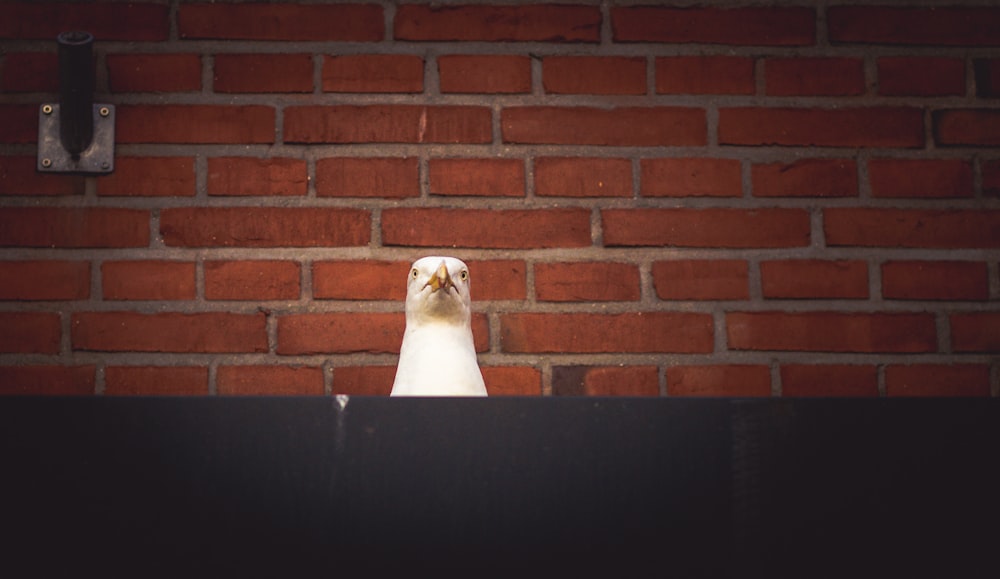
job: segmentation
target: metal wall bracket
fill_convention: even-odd
[[[90,145],[78,155],[74,155],[64,147],[60,138],[60,125],[61,117],[60,104],[44,104],[40,107],[39,118],[38,149],[37,170],[41,172],[64,173],[107,174],[114,170],[115,118],[115,106],[107,104],[92,104],[93,137]]]

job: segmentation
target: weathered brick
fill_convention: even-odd
[[[43,312],[0,312],[0,326],[3,330],[0,334],[0,352],[5,353],[34,354],[58,354],[60,349],[61,331],[61,322],[59,313]]]
[[[399,353],[406,319],[402,313],[318,313],[286,315],[278,317],[277,328],[278,339],[277,354],[284,355],[367,353]],[[489,347],[489,335],[488,322],[484,314],[473,314],[472,327],[477,351],[486,351]]]
[[[27,260],[23,261],[0,261],[0,279],[4,280],[0,285],[0,300],[29,301],[46,301],[79,300],[88,298],[90,294],[90,263],[82,261],[42,260]]]
[[[424,62],[422,57],[414,55],[345,55],[341,56],[326,56],[323,63],[322,76],[322,91],[327,92],[350,93],[421,93],[424,88]]]
[[[659,396],[658,368],[654,366],[554,366],[552,370],[552,394],[559,396]]]
[[[526,279],[527,266],[523,260],[472,260],[468,262],[472,287],[471,293],[473,301],[498,300],[523,300],[527,298]]]
[[[215,56],[213,88],[216,93],[308,93],[313,91],[313,69],[312,56],[308,54],[219,54]]]
[[[59,91],[58,56],[54,53],[24,52],[10,52],[4,57],[0,73],[0,89],[7,93],[32,92],[42,92],[55,93]]]
[[[919,300],[989,300],[988,273],[986,263],[982,262],[948,261],[890,261],[882,264],[882,294],[885,299]]]
[[[82,195],[85,190],[85,178],[81,176],[60,174],[44,174],[37,171],[37,158],[33,156],[0,156],[0,196],[57,196]]]
[[[137,105],[119,105],[116,114],[116,142],[121,143],[231,144],[269,144],[275,141],[275,111],[271,106],[249,105]]]
[[[312,280],[313,298],[318,299],[359,300],[379,300],[404,301],[406,296],[406,277],[409,271],[409,262],[401,261],[349,260],[315,261],[312,266]]]
[[[830,41],[836,43],[910,45],[978,46],[996,46],[1000,44],[996,31],[1000,25],[1000,10],[993,8],[949,7],[833,6],[828,9],[827,17]]]
[[[923,110],[917,108],[901,107],[839,108],[835,109],[738,107],[719,109],[719,144],[730,145],[827,146],[832,147],[902,147],[915,148],[924,146]]]
[[[962,159],[871,159],[869,163],[869,179],[873,197],[891,198],[967,198],[973,196],[973,173],[971,163]]]
[[[879,396],[878,387],[877,367],[869,365],[811,364],[782,364],[780,368],[782,395],[786,397],[875,397]]]
[[[452,247],[519,249],[591,246],[590,211],[582,208],[520,210],[409,208],[393,208],[382,210],[382,243],[387,246]]]
[[[102,285],[102,297],[106,300],[192,300],[196,298],[195,277],[195,266],[194,262],[142,260],[133,261],[106,261],[101,265]]]
[[[661,159],[642,159],[640,163],[640,172],[641,194],[645,197],[740,197],[742,193],[741,165],[739,160],[731,159],[687,158],[665,158]]]
[[[990,397],[990,367],[985,364],[927,364],[897,365],[893,364],[886,367],[885,372],[886,394],[891,397],[900,396],[963,397]]]
[[[68,30],[85,30],[101,41],[158,41],[167,40],[169,33],[169,8],[166,4],[143,3],[118,3],[36,2],[25,1],[0,3],[0,39],[31,39],[54,40],[59,34]]]
[[[667,392],[668,396],[700,396],[769,397],[771,393],[770,370],[766,365],[715,365],[695,366],[669,366],[666,371]]]
[[[95,391],[95,379],[96,367],[92,365],[82,365],[66,366],[56,365],[44,366],[37,365],[33,366],[0,366],[0,395],[64,396],[73,395],[93,395]]]
[[[767,260],[760,263],[762,293],[765,299],[865,299],[869,298],[867,263],[860,260],[841,260],[837,261],[816,259],[806,260]]]
[[[395,376],[396,366],[348,366],[335,368],[333,375],[333,393],[363,396],[389,396]]]
[[[481,370],[487,390],[489,396],[502,396],[506,395],[519,396],[536,396],[541,395],[541,372],[536,368],[521,366],[482,366]]]
[[[1000,350],[1000,312],[974,312],[950,314],[949,319],[951,330],[951,342],[953,350],[957,352],[970,352],[995,353]]]
[[[37,142],[39,105],[35,104],[0,104],[0,126],[4,127],[4,131],[0,131],[0,143],[17,144],[32,144]]]
[[[285,41],[377,42],[384,38],[384,19],[382,6],[375,4],[316,5],[306,4],[236,3],[211,3],[189,4],[185,3],[178,8],[178,31],[182,39],[204,39]]]
[[[631,312],[620,314],[560,313],[510,313],[501,315],[501,343],[504,353],[648,353],[659,352],[682,353],[711,353],[714,347],[712,315],[708,314],[677,312]]]
[[[284,141],[290,143],[486,143],[492,142],[492,113],[488,107],[470,106],[370,105],[362,106],[338,105],[334,106],[294,106],[286,109],[284,119]]]
[[[206,300],[297,300],[300,296],[300,266],[298,262],[277,260],[256,260],[252,261],[205,261],[204,266],[204,292]]]
[[[419,161],[417,157],[360,158],[338,157],[319,159],[316,164],[316,194],[320,197],[372,197],[395,198],[416,197],[420,195]]]
[[[324,376],[322,367],[311,367],[256,365],[246,365],[242,366],[219,366],[216,379],[216,390],[219,395],[274,395],[287,396],[301,395],[318,396],[324,394]]]
[[[175,396],[186,396],[207,395],[209,391],[208,384],[209,373],[207,366],[108,366],[105,370],[105,395]]]
[[[535,193],[539,196],[586,197],[632,197],[632,165],[630,160],[616,158],[542,157],[535,159],[534,167]]]
[[[524,197],[525,173],[523,159],[491,158],[450,158],[448,159],[432,159],[429,163],[429,173],[430,193],[437,195],[470,196],[503,196]]]
[[[946,110],[935,110],[932,114],[934,126],[934,138],[936,143],[943,146],[970,146],[989,147],[1000,146],[1000,111],[993,109],[950,109]]]
[[[749,278],[747,261],[742,260],[672,260],[653,262],[652,273],[655,290],[658,297],[663,300],[745,300],[749,298]]]
[[[440,92],[447,93],[517,94],[531,92],[531,57],[520,55],[442,55],[437,58]]]
[[[937,351],[937,342],[934,315],[929,313],[855,313],[833,312],[732,312],[726,314],[728,348],[735,350],[834,352],[881,353],[919,353]]]
[[[859,58],[837,57],[797,57],[795,58],[770,58],[765,61],[766,94],[773,96],[856,96],[865,93],[865,81],[863,60]]]
[[[126,352],[226,353],[237,353],[266,352],[268,348],[264,314],[240,314],[217,312],[186,314],[173,312],[148,314],[132,312],[79,312],[72,315],[71,332],[73,349],[80,351]]]
[[[578,107],[524,106],[504,108],[501,114],[502,137],[504,142],[526,144],[562,144],[620,146],[697,146],[707,144],[707,127],[705,110],[698,108],[674,107],[624,107],[609,109]]]
[[[64,208],[34,207],[0,207],[0,247],[106,248],[147,247],[150,239],[149,211],[117,208]]]
[[[832,246],[890,247],[923,248],[1000,248],[1000,237],[994,234],[1000,226],[1000,211],[977,210],[864,208],[829,208],[824,210],[824,226],[826,243]]]
[[[503,5],[497,6],[479,5],[440,6],[420,4],[405,4],[397,8],[394,24],[394,38],[398,40],[419,41],[478,41],[495,42],[499,41],[582,42],[596,42],[600,40],[601,13],[597,6],[582,6],[549,4],[543,5]]]
[[[367,245],[370,235],[370,211],[345,208],[215,207],[164,208],[160,218],[160,229],[165,245],[184,247],[326,247]]]
[[[183,54],[108,54],[106,58],[108,70],[108,83],[111,93],[170,92],[196,92],[202,89],[201,75],[202,65],[200,55],[195,53]]]
[[[753,58],[729,56],[673,56],[669,57],[657,57],[655,61],[656,89],[657,94],[707,94],[730,95],[749,95],[755,93],[754,63]]]
[[[753,193],[754,197],[857,197],[859,192],[857,167],[854,159],[805,159],[784,163],[754,164],[751,170]]]
[[[961,58],[941,57],[921,57],[902,56],[898,57],[882,57],[877,60],[878,80],[878,94],[884,96],[914,96],[923,97],[962,96],[966,93],[965,64]]]
[[[605,209],[601,211],[605,246],[656,246],[754,248],[801,247],[809,245],[810,227],[808,212],[801,209],[774,208],[751,210],[723,208],[695,209],[683,208],[665,208],[661,209]]]
[[[535,290],[538,301],[569,302],[594,301],[637,301],[640,297],[640,280],[638,268],[634,265],[621,263],[579,262],[575,263],[538,263],[534,265],[535,279]]]
[[[789,7],[750,7],[728,8],[698,7],[624,6],[611,8],[612,30],[614,42],[648,42],[690,44],[713,44],[767,46],[804,46],[814,44],[816,34],[815,11],[811,8]]]
[[[973,60],[976,90],[976,96],[980,98],[992,98],[1000,96],[1000,58],[983,58]]]
[[[115,171],[109,175],[97,180],[97,193],[102,196],[139,196],[164,197],[168,196],[187,197],[195,196],[196,190],[196,180],[193,157],[120,157],[115,160]]]
[[[991,161],[983,161],[981,165],[982,181],[982,188],[984,195],[996,197],[1000,197],[1000,160],[993,160]]]
[[[545,92],[555,94],[642,95],[647,93],[646,72],[646,59],[641,57],[569,56],[552,56],[542,59],[542,79]]]
[[[280,158],[218,157],[208,159],[208,170],[207,189],[210,196],[303,196],[307,194],[308,180],[306,161],[300,159]]]

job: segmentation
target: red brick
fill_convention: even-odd
[[[770,369],[765,365],[715,365],[713,366],[678,366],[666,368],[667,396],[699,396],[767,397],[771,396]]]
[[[182,39],[205,39],[281,41],[309,41],[376,42],[384,39],[384,23],[383,8],[376,4],[323,5],[255,3],[202,3],[198,4],[183,4],[178,9],[178,31]]]
[[[900,396],[963,397],[990,397],[990,367],[985,364],[915,364],[913,365],[888,365],[885,370],[886,394],[891,397]]]
[[[248,105],[239,106],[221,105],[122,105],[117,108],[116,142],[124,144],[129,143],[221,144],[269,144],[275,141],[275,111],[271,106]]]
[[[923,111],[917,108],[889,107],[821,109],[809,108],[766,108],[743,107],[719,109],[719,143],[726,145],[826,146],[833,147],[904,147],[915,148],[924,146]]]
[[[492,114],[489,108],[476,106],[371,105],[364,106],[295,106],[285,109],[284,126],[284,141],[290,143],[487,143],[492,142]]]
[[[406,277],[409,271],[409,262],[401,261],[349,260],[315,261],[312,266],[312,280],[313,298],[318,299],[359,300],[365,301],[378,300],[403,301],[406,296]]]
[[[983,262],[941,261],[890,261],[882,264],[882,296],[887,299],[920,300],[989,300],[988,277],[987,265]]]
[[[316,164],[316,194],[320,197],[372,197],[395,198],[416,197],[420,195],[419,161],[417,157],[361,158],[338,157],[319,159]]]
[[[48,301],[79,300],[88,298],[90,294],[90,263],[83,261],[47,261],[0,261],[0,279],[5,280],[0,286],[0,300]]]
[[[293,261],[262,261],[205,261],[204,266],[204,286],[205,300],[297,300],[300,296],[300,264]]]
[[[298,159],[280,158],[220,157],[208,159],[207,194],[214,196],[306,196],[308,180],[306,161]]]
[[[1000,111],[993,109],[969,109],[961,110],[937,110],[932,113],[934,126],[934,138],[937,144],[944,146],[1000,146]]]
[[[422,57],[414,55],[347,55],[343,56],[325,56],[322,72],[322,91],[327,92],[350,93],[421,93],[424,88],[423,76],[424,70],[424,62]]]
[[[611,8],[612,31],[614,42],[648,42],[690,44],[711,44],[769,46],[804,46],[814,44],[816,34],[815,11],[811,8],[788,8],[766,7],[718,8],[639,6],[627,6]]]
[[[858,197],[858,179],[856,162],[851,159],[804,159],[785,163],[754,164],[751,170],[754,197]]]
[[[318,367],[272,366],[262,365],[248,365],[244,366],[222,366],[217,370],[216,387],[218,395],[254,395],[277,396],[294,396],[298,395],[319,396],[324,395],[324,380],[323,369]]]
[[[58,354],[60,349],[61,333],[61,321],[58,313],[40,312],[0,312],[0,326],[3,330],[0,334],[0,352],[7,353],[34,354]]]
[[[857,96],[865,93],[865,82],[863,61],[859,58],[834,57],[818,58],[770,58],[765,61],[766,94],[773,96]]]
[[[97,193],[102,196],[139,196],[164,197],[168,196],[187,197],[195,196],[196,190],[196,181],[193,157],[120,157],[115,160],[115,172],[97,180]]]
[[[339,394],[366,396],[389,396],[394,381],[396,366],[354,366],[338,367],[334,369],[333,380],[333,394]]]
[[[492,158],[475,159],[471,158],[453,158],[449,159],[431,159],[429,165],[430,194],[439,195],[468,196],[500,196],[523,197],[525,180],[524,162],[520,159]]]
[[[313,63],[311,54],[219,54],[215,56],[213,89],[218,93],[308,93],[313,91]]]
[[[995,354],[1000,348],[1000,312],[978,312],[974,313],[959,313],[950,315],[951,337],[952,349],[957,352],[978,352]]]
[[[342,208],[219,207],[164,208],[160,218],[160,229],[165,245],[183,247],[326,247],[367,245],[370,237],[370,213],[366,210]]]
[[[576,263],[537,263],[534,268],[535,272],[535,290],[538,301],[569,302],[592,301],[636,301],[640,299],[640,280],[638,268],[633,264],[588,262]]]
[[[382,243],[387,246],[448,247],[520,249],[567,247],[585,247],[591,245],[590,222],[590,210],[580,208],[516,210],[413,208],[393,208],[382,210]]]
[[[605,246],[651,246],[753,248],[807,247],[810,239],[810,219],[807,211],[802,209],[773,208],[752,210],[721,208],[696,209],[684,208],[664,208],[660,209],[605,209],[601,211]]]
[[[526,265],[524,261],[518,260],[494,260],[482,261],[474,260],[468,262],[472,284],[472,297],[473,301],[498,300],[523,300],[527,298],[526,279]]]
[[[672,260],[654,262],[652,266],[653,281],[657,296],[663,300],[749,300],[749,279],[747,262],[742,260]]]
[[[780,369],[783,396],[788,397],[875,397],[879,396],[878,387],[877,367],[869,365],[847,365],[825,364],[821,365],[801,364],[783,364]]]
[[[742,193],[741,165],[739,160],[731,159],[687,158],[665,158],[661,159],[642,159],[640,163],[641,179],[641,194],[645,197],[740,197]]]
[[[762,292],[765,299],[865,299],[869,298],[867,263],[860,260],[850,260],[832,261],[815,259],[813,260],[782,260],[764,261],[760,263]]]
[[[191,262],[141,260],[143,261],[105,261],[101,266],[103,300],[192,300],[196,298],[195,277],[195,264]]]
[[[316,313],[279,316],[277,326],[278,341],[277,354],[284,355],[367,353],[398,353],[405,326],[405,316],[401,313]],[[473,314],[472,327],[477,351],[486,351],[489,347],[489,333],[487,317],[483,314]]]
[[[531,41],[550,42],[596,42],[600,40],[601,13],[597,6],[547,5],[515,5],[493,6],[470,5],[440,6],[417,4],[405,4],[397,8],[394,26],[394,39],[408,41],[471,41],[500,42],[510,41],[523,42]]]
[[[707,144],[707,127],[705,110],[697,108],[671,107],[625,107],[610,109],[579,107],[524,106],[504,108],[501,114],[503,141],[507,143],[619,146],[698,146]]]
[[[750,95],[755,93],[754,64],[753,58],[725,56],[676,56],[672,57],[658,57],[655,62],[656,90],[657,94],[708,94],[731,95]]]
[[[545,92],[555,94],[645,95],[647,91],[646,72],[646,59],[642,57],[554,56],[542,59],[542,79]]]
[[[73,314],[71,330],[73,349],[80,351],[128,352],[224,353],[266,352],[268,348],[264,314],[203,313],[187,314],[170,312],[166,313],[147,314],[132,312],[83,312]]]
[[[74,175],[41,174],[37,170],[37,158],[33,156],[0,156],[0,196],[48,196],[81,195],[85,192],[85,177]]]
[[[111,93],[168,92],[196,92],[201,90],[201,55],[193,53],[186,54],[108,54],[106,58],[108,70],[108,83]]]
[[[1000,11],[994,8],[944,7],[929,8],[872,6],[835,6],[829,8],[827,16],[830,40],[834,43],[851,43],[905,45],[990,46],[1000,45],[996,31],[1000,25]]]
[[[965,64],[961,58],[939,57],[907,57],[882,57],[877,60],[878,78],[878,94],[884,96],[918,96],[922,97],[961,96],[966,93]]]
[[[658,368],[654,366],[555,366],[552,372],[552,390],[554,395],[573,396],[659,396],[659,383]]]
[[[489,396],[541,396],[541,372],[536,368],[520,366],[498,367],[485,366],[481,368]]]
[[[973,173],[971,164],[967,161],[959,159],[872,159],[869,163],[869,178],[873,197],[896,198],[967,198],[973,196]]]
[[[916,313],[767,312],[734,312],[726,314],[728,347],[732,350],[741,350],[881,353],[909,353],[934,352],[937,348],[934,314]]]
[[[105,395],[175,396],[208,395],[208,368],[204,366],[110,366],[105,369]]]
[[[983,161],[981,166],[982,178],[982,187],[984,195],[996,197],[1000,197],[1000,160],[993,160],[991,161]]]
[[[711,353],[713,349],[713,323],[711,314],[670,312],[631,312],[620,314],[559,313],[514,313],[501,315],[501,340],[503,352],[512,353],[651,353],[658,352],[681,353]]]
[[[146,247],[150,244],[149,212],[145,210],[110,208],[60,208],[38,207],[9,207],[0,209],[0,247],[102,248]]]
[[[164,4],[142,3],[96,3],[44,2],[25,2],[0,3],[0,39],[37,39],[52,41],[61,33],[70,30],[85,30],[92,34],[97,41],[158,41],[167,40],[169,33],[169,7]]]
[[[1000,228],[1000,211],[980,210],[959,210],[868,208],[829,208],[824,210],[824,223],[826,243],[831,246],[891,247],[922,248],[1000,248],[1000,237],[994,233]]]
[[[0,70],[0,88],[6,93],[31,92],[42,92],[55,93],[59,91],[58,58],[57,53],[46,53],[30,52],[24,53],[12,52],[5,55]]]
[[[0,366],[0,395],[47,395],[56,396],[79,395],[93,395],[95,391],[95,377],[96,367],[92,365],[80,366]]]
[[[531,92],[531,60],[529,56],[515,55],[442,55],[437,58],[440,92],[447,93],[521,94]]]
[[[1000,58],[994,58],[990,59],[973,59],[976,90],[976,96],[980,98],[992,98],[1000,96]]]
[[[32,144],[37,142],[39,106],[35,104],[0,104],[0,124],[4,129],[0,134],[0,143],[17,144]]]
[[[632,165],[630,159],[605,158],[542,157],[536,159],[534,168],[535,192],[538,196],[589,197],[632,197]]]

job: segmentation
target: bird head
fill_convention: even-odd
[[[417,321],[435,321],[459,323],[466,323],[471,317],[470,279],[467,265],[460,260],[452,257],[429,256],[417,260],[411,266],[408,280],[406,304],[407,319]]]

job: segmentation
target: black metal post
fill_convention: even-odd
[[[60,139],[63,146],[70,154],[74,160],[79,159],[81,153],[89,147],[92,141],[94,128],[93,111],[93,97],[94,85],[92,48],[94,37],[88,32],[75,31],[62,33],[58,37],[59,76],[60,92],[59,100],[60,108]]]

